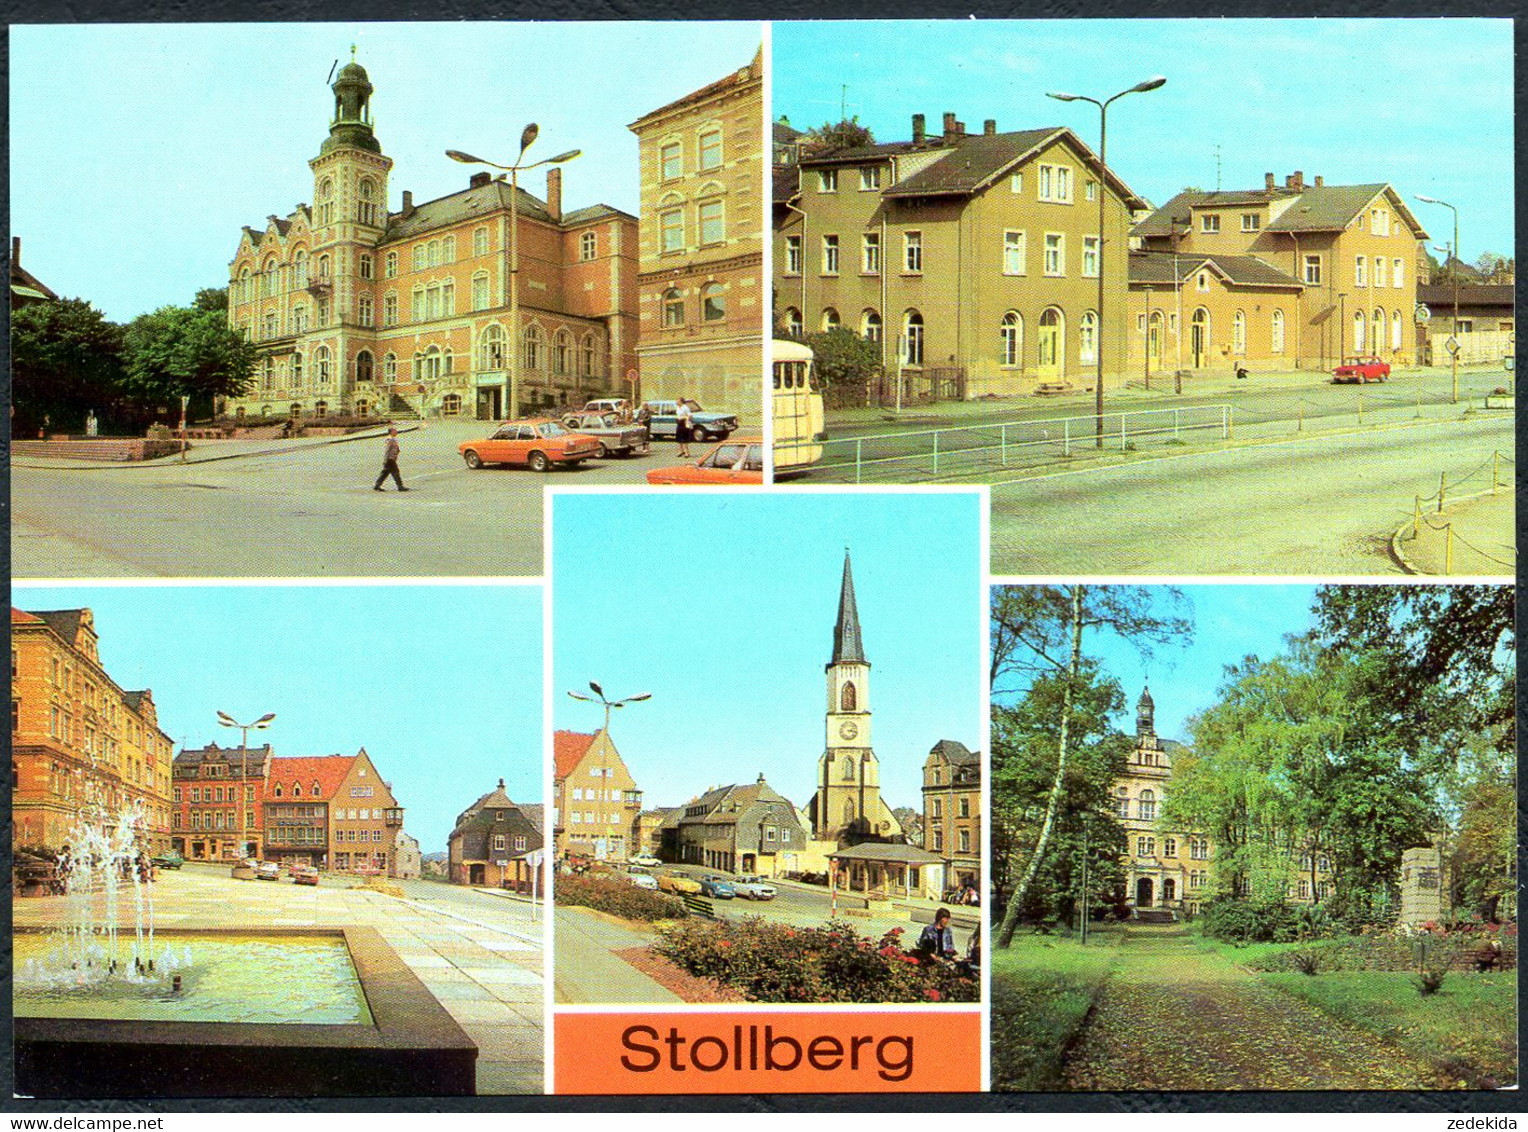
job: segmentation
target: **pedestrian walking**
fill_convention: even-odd
[[[678,455],[685,457],[690,457],[689,445],[693,437],[693,413],[688,400],[682,396],[678,400],[676,410],[676,440],[678,444]]]
[[[397,436],[397,427],[390,427],[385,449],[383,467],[374,485],[374,490],[382,492],[385,479],[391,475],[397,486],[397,490],[401,492],[411,490],[403,484],[398,466],[398,459],[401,451]]]

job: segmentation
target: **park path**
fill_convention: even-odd
[[[1436,1070],[1377,1037],[1268,986],[1219,955],[1200,951],[1181,927],[1132,926],[1079,1042],[1066,1059],[1068,1087],[1081,1090],[1420,1089],[1443,1087]]]

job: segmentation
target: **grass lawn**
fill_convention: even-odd
[[[1308,976],[1298,973],[1263,973],[1258,977],[1344,1020],[1364,1028],[1443,1068],[1464,1087],[1491,1088],[1509,1085],[1517,1080],[1516,972],[1449,973],[1440,992],[1427,997],[1419,994],[1412,974],[1404,972],[1351,971]],[[995,968],[994,996],[998,994]],[[998,1043],[994,1032],[994,1058]]]
[[[1043,1091],[1065,1088],[1062,1067],[1064,1053],[1076,1035],[1100,986],[1112,968],[1123,933],[1094,931],[1086,948],[1063,936],[1015,935],[1011,949],[992,951],[992,1081],[995,1091]]]

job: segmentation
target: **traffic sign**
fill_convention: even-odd
[[[1456,337],[1450,336],[1444,343],[1445,349],[1452,355],[1456,355],[1460,352],[1462,348]]]

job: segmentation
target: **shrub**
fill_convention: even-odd
[[[1257,903],[1219,896],[1203,908],[1203,930],[1209,937],[1240,944],[1255,942],[1293,942],[1302,937],[1302,924],[1295,908],[1281,901]]]
[[[1416,984],[1421,995],[1427,996],[1437,993],[1441,988],[1447,974],[1447,966],[1434,966],[1421,970],[1416,980]]]
[[[1302,949],[1290,953],[1290,960],[1295,969],[1304,974],[1314,976],[1320,969],[1320,954],[1313,949]]]
[[[583,906],[625,919],[648,922],[684,918],[687,913],[682,900],[667,894],[637,887],[627,881],[592,875],[560,876],[555,879],[555,903],[564,906]]]

